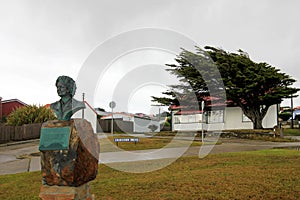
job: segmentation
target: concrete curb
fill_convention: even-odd
[[[32,139],[30,140],[16,141],[6,143],[0,144],[0,147],[10,146],[15,145],[23,144],[35,142],[39,142],[40,139]]]

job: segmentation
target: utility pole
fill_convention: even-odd
[[[155,105],[150,105],[153,106],[157,106],[159,108],[159,112],[158,116],[159,114],[158,120],[159,126],[159,130],[161,130],[161,128],[162,128],[160,123],[161,117],[161,106],[165,106],[162,104],[157,104]]]
[[[201,122],[202,120],[201,126],[202,124],[201,138],[202,146],[204,143],[204,123],[203,125],[204,121],[204,101],[202,101],[201,104],[202,115],[202,119]]]
[[[84,104],[85,102],[85,93],[82,93],[82,100]],[[84,119],[84,109],[82,109],[82,119]]]
[[[153,106],[157,106],[159,109],[159,117],[158,121],[160,122],[161,116],[161,106],[165,106],[162,104],[159,104],[155,105],[150,105]]]
[[[293,95],[291,95],[291,112],[292,114],[291,125],[292,130],[294,127],[294,122],[293,109]]]

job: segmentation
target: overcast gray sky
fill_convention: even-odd
[[[111,38],[124,32],[147,27],[172,30],[188,37],[198,43],[201,48],[207,45],[220,47],[228,51],[234,51],[241,49],[249,53],[252,60],[259,62],[266,62],[278,68],[282,71],[290,75],[297,80],[296,87],[300,87],[300,49],[299,44],[300,28],[299,24],[300,14],[300,1],[296,0],[208,0],[153,0],[149,1],[143,0],[101,0],[95,1],[83,0],[0,0],[0,96],[4,99],[17,98],[29,104],[45,104],[55,102],[58,98],[54,84],[56,79],[60,75],[67,75],[76,79],[82,66],[91,53],[101,44]],[[93,106],[108,108],[107,101],[92,102]],[[131,98],[143,95],[148,92],[141,90],[131,94]],[[111,66],[121,65],[122,60],[116,60]],[[300,100],[296,97],[295,106],[300,104]],[[99,85],[99,87],[109,87],[109,85]],[[290,101],[285,101],[283,105],[288,105]],[[149,92],[149,85],[144,87]],[[96,99],[99,94],[94,94]],[[156,85],[154,90],[158,91]]]

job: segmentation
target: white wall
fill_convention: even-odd
[[[241,108],[237,107],[227,107],[225,108],[224,121],[224,130],[242,129],[252,129],[253,127],[253,123],[248,121],[243,122],[242,120],[243,116],[243,112],[242,112]]]
[[[262,124],[263,122],[263,127],[266,128],[272,128],[277,125],[277,105],[273,105],[268,109],[265,119],[264,117]]]
[[[131,116],[127,114],[119,113],[114,113],[113,116],[114,119],[121,119],[125,121],[132,121],[133,123],[134,119],[134,116]],[[101,119],[111,119],[112,117],[111,113],[110,115],[106,116],[105,116]]]
[[[242,112],[241,108],[237,107],[226,107],[225,118],[225,124],[224,128],[225,130],[236,129],[252,129],[253,127],[253,123],[250,121],[242,121],[243,112]],[[268,110],[267,113],[262,122],[264,128],[272,128],[277,125],[277,109],[276,105],[272,105]]]
[[[158,128],[153,132],[159,132],[160,130],[160,125],[158,121],[155,121],[150,119],[146,119],[135,117],[134,120],[134,126],[133,131],[136,132],[141,132],[139,133],[147,132],[151,132],[151,131],[148,127],[148,126],[153,124],[157,126]]]
[[[184,131],[190,131],[201,130],[202,128],[201,126],[203,125],[200,123],[184,123],[182,124],[174,124],[173,129],[179,131],[179,130]]]

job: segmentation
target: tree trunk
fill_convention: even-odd
[[[253,124],[253,128],[256,129],[263,129],[262,121],[266,114],[269,107],[270,106],[265,106],[265,108],[255,107],[249,108],[241,107],[245,115],[251,120]]]
[[[254,120],[253,125],[253,129],[263,129],[262,121],[263,120],[259,118],[261,117],[256,117],[256,118],[252,120]]]

